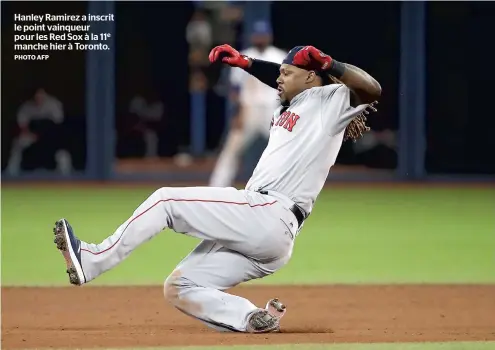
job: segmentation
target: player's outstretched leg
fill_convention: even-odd
[[[91,244],[77,239],[73,230],[65,219],[57,222],[55,230],[55,242],[65,258],[71,283],[78,285],[88,282],[122,262],[131,252],[143,243],[149,240],[166,228],[198,238],[217,242],[221,245],[255,259],[264,260],[273,260],[286,255],[292,248],[292,238],[296,232],[298,224],[293,214],[288,210],[274,197],[262,195],[256,192],[237,190],[233,188],[192,187],[180,188],[168,188],[164,187],[157,190],[136,209],[131,217],[121,225],[114,233],[99,244]]]
[[[181,262],[167,279],[164,286],[165,298],[178,309],[188,315],[200,320],[208,326],[220,331],[231,331],[255,333],[265,333],[279,330],[280,322],[286,310],[285,306],[277,299],[270,299],[264,308],[260,308],[244,298],[223,291],[251,279],[261,278],[274,272],[284,265],[288,261],[289,256],[265,263],[253,260],[213,242],[204,241]]]

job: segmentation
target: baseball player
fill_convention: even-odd
[[[214,47],[209,56],[211,62],[219,61],[243,69],[278,91],[281,104],[273,114],[269,141],[251,178],[244,189],[209,187],[161,188],[152,193],[114,233],[99,244],[90,244],[78,239],[66,219],[57,220],[54,231],[56,245],[65,258],[70,282],[76,285],[87,283],[122,262],[133,250],[165,229],[201,239],[201,243],[179,264],[164,283],[165,298],[179,310],[218,330],[254,333],[265,333],[279,330],[280,321],[287,308],[277,299],[270,300],[265,307],[258,307],[244,298],[226,293],[225,290],[243,282],[267,276],[282,268],[290,259],[294,243],[320,192],[335,161],[343,140],[359,138],[367,128],[365,114],[370,110],[381,93],[380,85],[369,74],[354,66],[336,61],[312,46],[296,47],[291,50],[281,65],[244,56],[228,45]]]
[[[264,84],[240,68],[232,68],[230,75],[230,82],[232,87],[231,100],[236,109],[236,114],[234,118],[223,148],[218,158],[210,179],[210,186],[219,187],[231,186],[236,176],[242,151],[259,136],[268,139],[272,113],[279,103],[278,100],[277,91]],[[286,56],[286,52],[271,45],[272,39],[272,29],[267,21],[258,21],[254,23],[251,39],[251,46],[240,54],[256,59],[278,63],[280,64]]]

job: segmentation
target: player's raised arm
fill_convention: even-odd
[[[301,65],[306,67],[311,66],[313,69],[323,71],[331,76],[336,78],[354,92],[362,103],[370,103],[375,101],[381,96],[381,86],[372,76],[363,70],[355,66],[345,63],[340,62],[325,54],[319,50],[312,46],[306,46],[295,55],[294,61],[297,65]]]
[[[229,45],[221,45],[212,49],[209,55],[209,59],[211,63],[219,61],[227,64],[232,67],[236,67],[241,68],[265,84],[277,90],[277,85],[276,80],[279,74],[280,65],[275,63],[261,60],[256,60],[241,54]]]
[[[351,65],[347,63],[342,63],[338,62],[337,65],[341,65],[342,66],[341,70],[345,72],[339,77],[335,77],[338,79],[352,90],[358,97],[363,103],[370,103],[376,101],[380,97],[381,93],[381,86],[373,77],[363,70],[355,66]],[[335,60],[332,62],[337,62]]]

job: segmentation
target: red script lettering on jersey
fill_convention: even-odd
[[[273,125],[277,127],[282,127],[289,131],[289,132],[293,132],[292,131],[300,117],[294,113],[287,111],[280,115],[277,121],[277,122]]]

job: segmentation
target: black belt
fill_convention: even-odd
[[[305,216],[301,209],[295,204],[293,204],[289,209],[294,215],[296,217],[298,224],[298,228],[300,228],[305,219]],[[268,191],[262,190],[258,190],[259,193],[264,195],[268,195]]]
[[[305,217],[301,210],[298,206],[294,204],[288,209],[294,214],[296,218],[298,223],[298,227],[300,228],[305,219]]]

